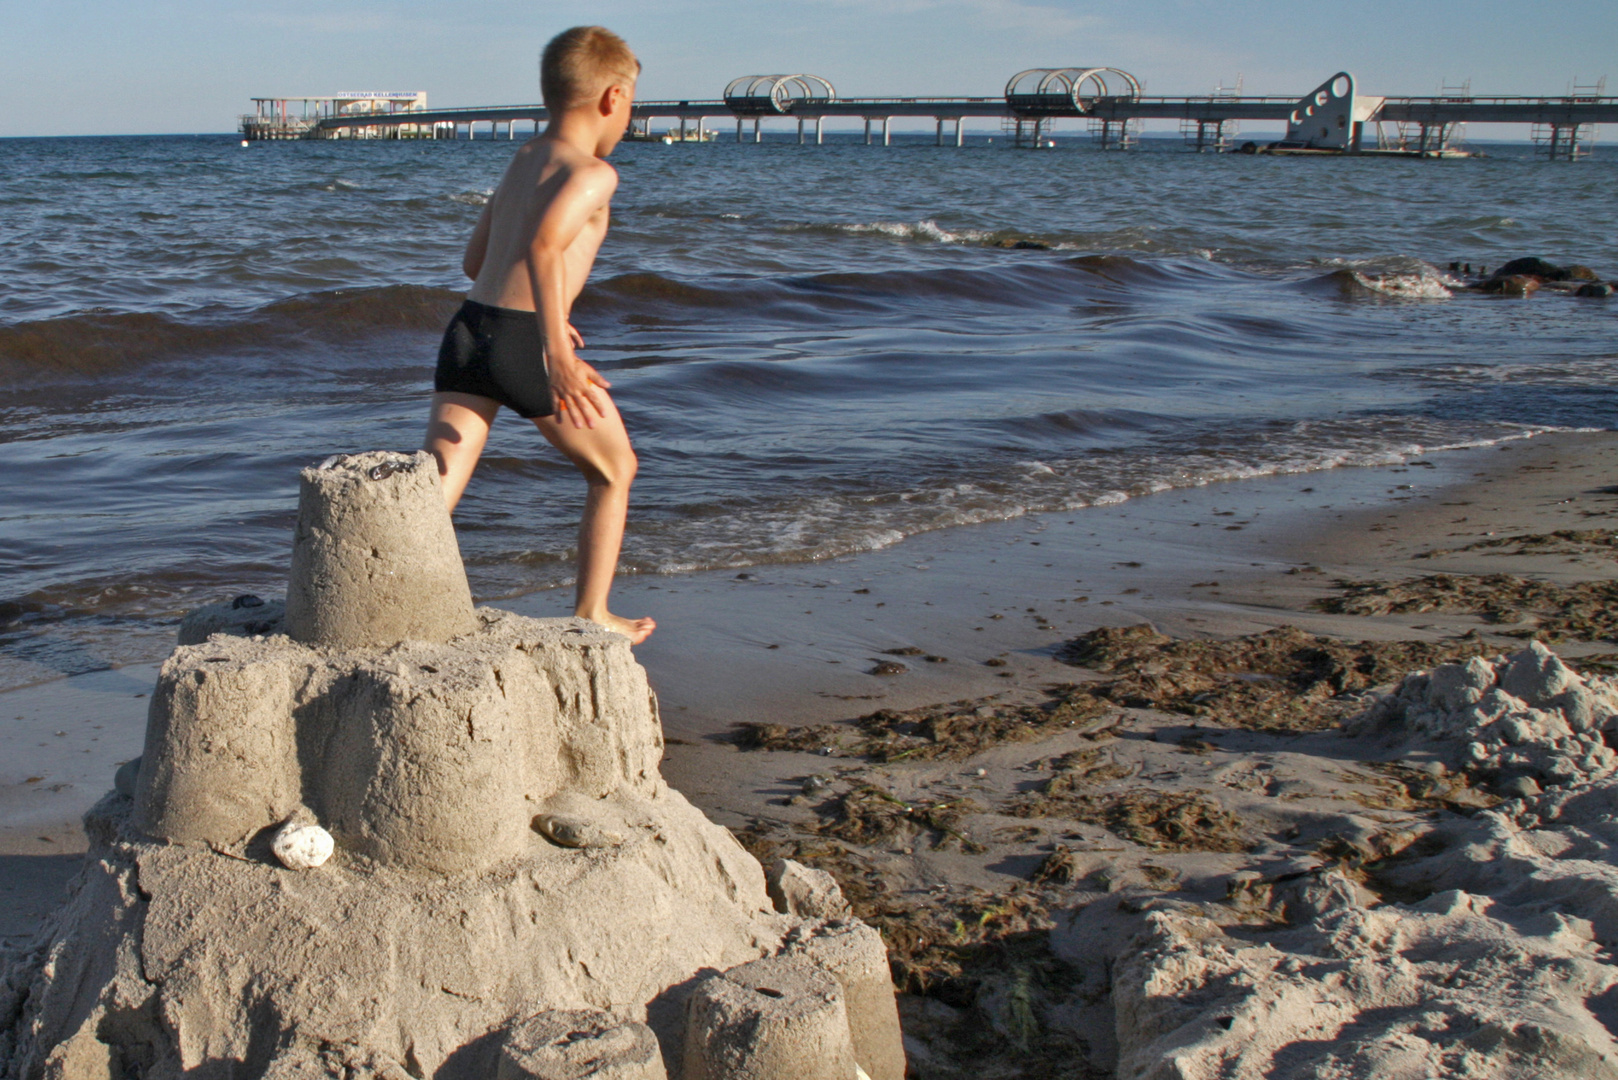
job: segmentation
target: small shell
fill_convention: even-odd
[[[334,842],[329,832],[317,825],[288,822],[277,831],[272,841],[272,850],[277,859],[288,869],[297,870],[311,869],[320,866],[329,859],[333,852]]]

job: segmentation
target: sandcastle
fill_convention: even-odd
[[[662,743],[656,700],[625,639],[579,619],[536,620],[474,605],[430,456],[378,452],[337,456],[304,471],[286,604],[243,597],[189,614],[152,697],[144,755],[85,818],[92,846],[74,894],[0,983],[0,1077],[424,1077],[901,1080],[906,1070],[885,951],[877,933],[851,917],[830,877],[787,862],[764,868],[660,778]],[[322,866],[291,870],[272,854],[272,837],[289,823],[329,831],[335,852]]]

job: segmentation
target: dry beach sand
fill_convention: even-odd
[[[884,931],[900,979],[912,1066],[917,1076],[1508,1075],[1617,1073],[1606,1005],[1618,970],[1604,960],[1618,898],[1606,868],[1603,654],[1613,651],[1601,585],[1617,576],[1609,530],[1618,527],[1618,436],[1580,432],[1440,455],[1399,466],[1255,479],[917,538],[895,548],[822,564],[624,582],[618,607],[655,614],[664,629],[637,652],[662,700],[668,781],[762,856],[782,854],[834,871],[861,915]],[[85,842],[76,819],[109,785],[114,764],[138,753],[155,665],[81,676],[0,697],[11,753],[0,771],[0,936],[17,945],[61,895]],[[1522,651],[1535,628],[1582,673],[1574,677],[1543,658],[1497,669],[1474,664],[1444,688],[1412,683],[1350,736],[1337,728],[1419,668]],[[555,595],[502,604],[528,615],[553,614]]]

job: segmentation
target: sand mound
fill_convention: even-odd
[[[1605,740],[1618,724],[1618,682],[1580,677],[1538,643],[1511,657],[1446,665],[1412,676],[1347,726],[1349,737],[1386,739],[1424,757],[1482,776],[1519,796],[1495,809],[1449,820],[1359,881],[1337,871],[1245,876],[1230,892],[1266,900],[1241,919],[1169,899],[1144,904],[1145,928],[1113,968],[1120,1078],[1398,1078],[1416,1076],[1495,1077],[1618,1077],[1618,1017],[1612,1006],[1618,971],[1608,951],[1618,939],[1618,839],[1611,824],[1618,805],[1617,760]],[[1376,903],[1376,893],[1426,897],[1410,904]]]
[[[0,979],[0,1075],[8,1078],[335,1077],[348,1078],[617,1076],[650,1080],[700,1060],[705,1080],[791,1075],[796,1080],[849,1080],[856,1060],[875,1080],[902,1080],[904,1059],[881,938],[852,918],[836,888],[787,863],[774,869],[777,910],[758,862],[660,779],[662,740],[655,699],[626,639],[581,620],[535,620],[473,606],[429,457],[365,453],[305,470],[289,604],[230,602],[190,616],[154,691],[141,763],[85,817],[92,846],[74,895]],[[272,840],[287,822],[327,829],[336,849],[328,862],[275,858]],[[754,981],[718,1024],[686,1009],[745,964]],[[812,1053],[793,1017],[816,1017]]]

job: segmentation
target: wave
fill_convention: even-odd
[[[1453,290],[1462,284],[1425,261],[1410,257],[1395,256],[1364,260],[1325,259],[1321,265],[1334,267],[1329,273],[1303,283],[1306,289],[1353,299],[1360,298],[1413,300],[1443,300],[1451,298]]]
[[[1312,473],[1339,468],[1407,464],[1431,453],[1499,445],[1569,428],[1504,423],[1461,426],[1410,420],[1389,431],[1390,417],[1354,421],[1278,423],[1251,433],[1252,445],[1135,447],[1092,451],[1079,459],[1027,459],[1004,463],[991,474],[951,478],[886,492],[825,492],[760,506],[755,500],[744,506],[723,500],[700,507],[686,507],[683,519],[660,528],[643,526],[626,546],[625,567],[644,573],[675,574],[767,564],[811,562],[888,547],[920,534],[955,527],[1114,504],[1163,492],[1273,476]]]
[[[411,284],[304,293],[243,313],[235,311],[190,319],[159,313],[89,311],[69,316],[0,326],[0,389],[37,380],[41,374],[64,376],[99,376],[133,369],[158,360],[206,352],[264,347],[292,341],[340,341],[387,331],[440,330],[462,299],[460,292]]]
[[[998,232],[974,229],[946,230],[930,218],[911,223],[899,222],[837,223],[788,225],[783,231],[854,235],[878,235],[901,239],[927,241],[942,243],[996,243],[1003,240],[1014,243],[1019,239],[1032,243],[1039,243],[1031,238],[1008,232]]]
[[[946,300],[998,307],[1026,307],[1069,304],[1092,291],[1112,291],[1116,285],[1141,284],[1171,285],[1206,275],[1206,270],[1163,264],[1122,255],[1087,255],[999,266],[835,272],[783,277],[735,278],[721,283],[694,284],[651,272],[623,274],[590,285],[580,297],[575,310],[593,315],[676,312],[683,308],[720,309],[785,316],[882,309],[920,301]]]
[[[839,237],[873,237],[928,244],[963,245],[1019,250],[1078,251],[1132,251],[1169,257],[1182,256],[1210,260],[1214,253],[1205,247],[1185,247],[1175,243],[1158,229],[1133,226],[1098,232],[1033,232],[1015,229],[945,228],[930,218],[916,221],[822,222],[797,223],[779,226],[781,232]],[[720,215],[727,218],[739,219],[740,215]]]
[[[712,277],[696,283],[649,271],[620,274],[588,285],[574,310],[583,317],[680,317],[691,312],[734,312],[789,322],[822,321],[829,314],[884,314],[948,301],[952,310],[1066,308],[1089,297],[1115,298],[1121,290],[1201,289],[1214,278],[1239,279],[1243,272],[1201,258],[1142,258],[1120,253],[1065,255],[931,268],[833,272],[801,275]],[[113,374],[171,357],[310,342],[335,342],[391,331],[439,331],[462,299],[457,291],[421,285],[392,285],[305,293],[249,310],[205,310],[189,317],[163,313],[90,310],[63,317],[0,325],[0,390],[37,381],[41,374],[83,378]],[[1444,298],[1453,282],[1420,260],[1386,260],[1338,264],[1327,275],[1302,282],[1302,288],[1338,295],[1372,295],[1401,298]]]

